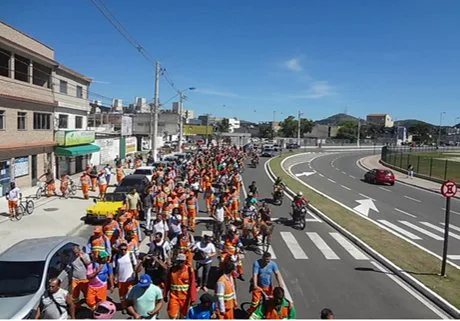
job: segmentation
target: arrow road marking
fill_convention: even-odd
[[[357,206],[353,209],[355,210],[362,214],[366,216],[368,216],[369,212],[371,209],[377,212],[379,212],[379,211],[376,207],[372,199],[366,199],[362,200],[356,200],[360,205]]]
[[[303,176],[307,176],[307,177],[312,175],[316,173],[317,172],[301,172],[303,173],[294,174],[298,177]]]

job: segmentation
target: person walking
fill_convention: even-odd
[[[82,302],[84,302],[84,298],[86,298],[88,285],[87,270],[87,265],[91,264],[91,260],[88,254],[83,252],[77,244],[72,247],[72,251],[74,256],[69,265],[69,267],[72,277],[72,282],[71,286],[72,292],[72,298],[75,305],[76,309],[80,308]],[[80,300],[80,296],[81,292],[83,295],[83,300]]]
[[[35,314],[35,319],[70,319],[75,319],[75,307],[71,296],[67,290],[61,288],[61,280],[57,278],[53,278],[49,280],[48,289],[42,296],[38,307]]]
[[[139,219],[139,209],[142,209],[142,204],[140,196],[137,192],[135,188],[134,187],[126,197],[125,201],[126,209],[128,212],[132,212],[134,214],[134,218]]]
[[[134,286],[137,280],[137,275],[136,270],[137,262],[136,257],[134,253],[128,251],[128,246],[126,243],[122,243],[118,248],[118,253],[114,256],[113,260],[113,264],[115,283],[119,284],[118,285],[119,295],[121,306],[123,310],[127,308],[126,300],[126,296],[132,286]]]
[[[230,262],[225,265],[223,270],[223,274],[218,280],[216,286],[216,295],[218,300],[219,319],[234,319],[234,310],[237,305],[236,292],[234,281],[233,274],[235,267],[234,263]]]
[[[17,187],[15,182],[11,182],[10,185],[10,190],[7,195],[8,204],[10,219],[15,218],[13,217],[17,214],[19,203],[19,199],[21,198],[22,194],[19,188]]]
[[[110,186],[110,184],[112,173],[112,168],[109,164],[106,164],[105,168],[104,166],[104,173],[107,184],[107,186]]]
[[[86,250],[88,254],[91,254],[93,260],[96,260],[99,256],[99,252],[103,251],[107,252],[110,257],[111,253],[111,244],[109,239],[103,234],[103,230],[102,226],[95,226],[93,231],[93,235],[89,238],[88,244],[86,246]]]
[[[87,275],[89,281],[88,286],[88,290],[86,298],[86,302],[88,307],[92,310],[96,307],[97,303],[107,300],[107,292],[108,290],[112,292],[114,288],[113,270],[112,266],[108,263],[109,255],[106,251],[100,251],[96,262],[93,262],[88,266]]]
[[[127,296],[128,309],[128,313],[136,319],[157,319],[160,311],[163,305],[163,295],[162,291],[158,286],[154,285],[151,278],[148,274],[145,274],[140,277],[139,283],[132,287]]]
[[[213,259],[216,254],[216,249],[214,245],[211,241],[209,235],[205,234],[200,242],[196,243],[191,250],[195,253],[194,258],[196,261],[196,267],[197,279],[199,280],[197,290],[201,289],[206,292],[208,291],[207,285],[208,281],[208,278]],[[199,273],[200,269],[202,270],[201,277],[199,277]]]
[[[279,319],[296,319],[296,310],[292,302],[286,299],[285,296],[284,289],[281,287],[276,287],[273,292],[273,298],[269,299],[262,304],[260,304],[254,312],[250,315],[249,319],[251,320],[270,319],[274,320]]]
[[[414,173],[414,168],[412,164],[409,164],[407,169],[408,173],[407,178],[409,178],[413,179]]]
[[[325,308],[321,311],[320,318],[321,319],[335,319],[335,316],[331,310],[327,308]]]
[[[91,179],[87,172],[83,172],[80,178],[82,190],[83,195],[84,199],[89,199],[89,191],[91,183]]]
[[[107,188],[107,183],[105,173],[102,171],[98,174],[97,179],[97,180],[99,188],[99,198],[104,198]]]

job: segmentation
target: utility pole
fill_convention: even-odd
[[[151,150],[154,161],[157,161],[157,146],[158,124],[159,102],[159,87],[161,70],[160,63],[156,62],[155,80],[154,95],[154,105],[151,109],[150,120],[150,130]]]
[[[440,146],[441,140],[442,124],[442,120],[443,114],[447,113],[445,112],[441,112],[440,115],[439,131],[438,135],[438,139],[437,146]]]
[[[358,116],[358,125],[357,140],[357,147],[360,147],[360,132],[361,126],[360,119]]]
[[[301,131],[301,113],[302,112],[298,111],[298,120],[297,137],[297,143],[300,147]]]
[[[180,100],[179,105],[179,137],[178,141],[177,150],[179,152],[181,152],[182,141],[183,137],[183,119],[182,115],[183,113],[183,103],[184,95],[182,91],[179,91]]]

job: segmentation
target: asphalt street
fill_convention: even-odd
[[[406,318],[429,319],[445,318],[445,314],[376,262],[370,258],[324,222],[313,216],[308,217],[306,230],[302,231],[296,230],[289,225],[290,200],[286,197],[283,206],[271,206],[274,217],[278,218],[273,235],[271,254],[278,264],[288,291],[287,296],[293,300],[297,308],[298,318],[312,319],[319,318],[320,311],[325,307],[330,307],[338,318],[361,319],[367,318],[396,319]],[[250,303],[249,282],[253,262],[261,256],[249,251],[245,254],[244,265],[246,282],[237,281],[237,296],[241,308],[235,317],[244,317],[243,309],[247,309]],[[247,187],[251,181],[256,180],[262,198],[271,198],[272,184],[264,169],[263,160],[257,169],[247,168],[243,176]],[[194,235],[198,238],[205,233],[213,233],[207,230],[204,223],[208,215],[201,212],[199,216],[205,220],[200,220]],[[89,226],[79,231],[79,235],[88,238],[93,227]],[[210,280],[210,288],[212,288],[217,276],[215,267]],[[167,318],[164,308],[160,317]],[[119,313],[116,318],[127,318]],[[204,204],[201,199],[200,204],[202,209]],[[119,300],[114,293],[114,301]],[[147,240],[142,243],[146,245]]]
[[[297,176],[303,181],[340,202],[352,208],[362,209],[368,207],[368,217],[375,220],[389,228],[394,232],[411,240],[437,254],[441,256],[443,244],[445,208],[445,199],[439,194],[416,188],[398,182],[393,186],[376,185],[363,182],[365,170],[357,165],[357,161],[370,153],[334,153],[330,154],[313,154],[311,162],[297,161],[301,164],[291,166],[292,174],[311,173],[311,175]],[[449,235],[449,242],[448,259],[455,263],[460,263],[460,199],[451,199],[451,221]]]

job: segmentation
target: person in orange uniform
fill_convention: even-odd
[[[207,213],[211,213],[212,205],[212,195],[213,197],[212,188],[212,183],[211,178],[209,174],[209,172],[207,172],[207,173],[203,179],[202,188],[204,192],[204,197],[206,201],[207,211]]]
[[[223,275],[219,278],[216,284],[216,295],[218,299],[218,305],[219,319],[225,319],[229,320],[234,319],[234,309],[238,306],[234,279],[232,276],[235,266],[232,262],[230,262],[224,266]]]
[[[185,254],[187,259],[187,264],[191,265],[192,267],[193,258],[193,254],[192,249],[195,243],[195,240],[193,236],[189,231],[187,226],[182,225],[181,228],[181,234],[179,235],[171,241],[172,246],[178,249],[180,254],[181,253]]]
[[[93,235],[91,236],[90,237],[87,245],[86,248],[87,253],[92,255],[93,260],[96,260],[99,256],[99,252],[104,251],[111,255],[111,247],[110,240],[103,234],[103,230],[102,226],[96,226],[93,231]]]
[[[174,266],[170,270],[165,286],[164,293],[164,299],[168,304],[167,311],[170,319],[174,319],[185,318],[190,307],[196,300],[197,295],[195,273],[192,267],[186,263],[187,258],[185,254],[181,253],[177,255]]]
[[[124,169],[123,171],[123,166],[120,164],[116,169],[116,177],[118,185],[119,185],[125,176]]]
[[[115,220],[114,221],[114,217],[111,213],[106,216],[106,220],[103,225],[103,230],[104,234],[110,241],[112,248],[115,243],[116,243],[117,239],[123,236],[123,234],[119,223]]]
[[[239,210],[240,206],[239,195],[235,186],[233,186],[230,194],[229,195],[229,200],[230,206],[229,206],[231,214],[231,216],[233,220],[237,220],[239,217]]]
[[[238,257],[236,264],[236,271],[240,280],[244,281],[243,273],[244,273],[243,265],[242,261],[239,257],[238,253],[238,249],[241,249],[243,245],[242,244],[238,234],[236,232],[236,228],[234,225],[230,225],[228,232],[224,235],[224,247],[222,251],[222,255],[223,257],[222,261],[221,268],[223,268],[225,262],[230,262],[233,255]]]
[[[158,185],[158,189],[159,193],[155,196],[154,200],[154,204],[156,208],[156,213],[158,214],[162,212],[163,207],[167,200],[167,194],[164,192],[162,187]]]
[[[66,195],[67,192],[69,187],[70,181],[70,177],[66,174],[68,173],[63,173],[60,178],[60,189],[61,193],[63,196]]]
[[[126,217],[126,221],[123,225],[123,232],[127,235],[128,231],[132,231],[134,233],[134,237],[139,244],[140,244],[142,236],[139,221],[135,219],[134,218],[132,213],[131,212],[127,212]]]
[[[196,220],[197,212],[199,211],[197,198],[194,195],[194,191],[190,192],[189,196],[186,200],[186,203],[187,225],[194,231],[196,224]]]
[[[83,196],[85,199],[89,199],[89,192],[91,181],[90,176],[86,173],[88,172],[83,172],[80,178],[83,195]]]

